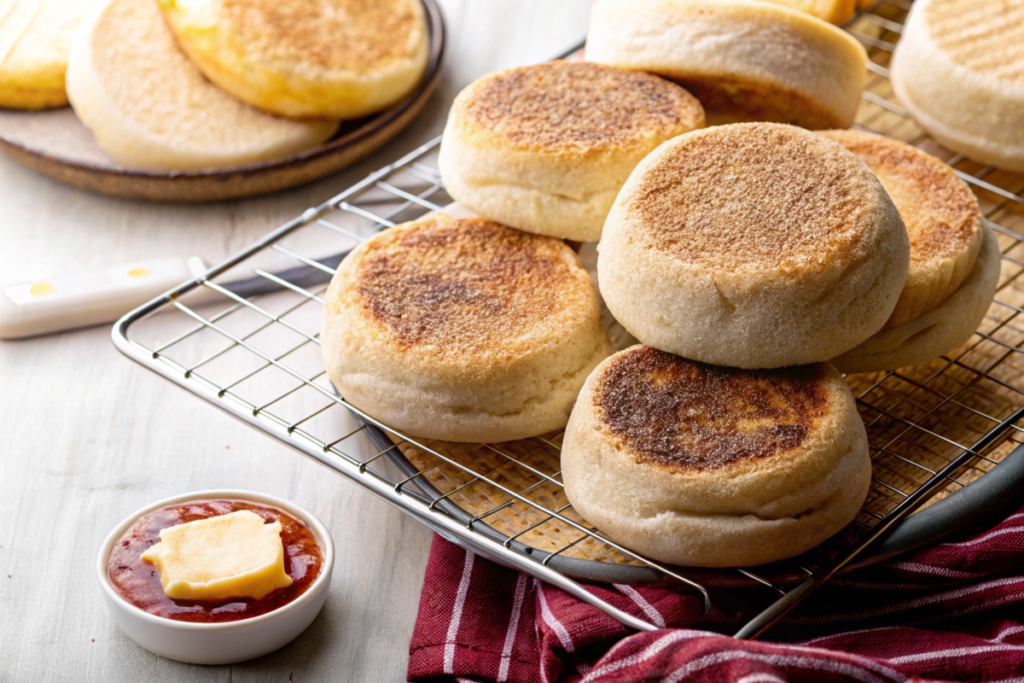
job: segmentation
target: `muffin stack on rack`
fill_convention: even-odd
[[[999,252],[970,191],[942,162],[902,143],[851,130],[867,70],[864,49],[845,32],[805,12],[758,0],[597,0],[584,63],[554,62],[487,75],[465,89],[452,106],[440,154],[440,171],[450,195],[475,218],[430,217],[374,237],[344,262],[327,295],[321,336],[328,374],[345,399],[382,423],[416,437],[453,441],[505,441],[565,429],[560,466],[566,493],[575,510],[611,539],[654,560],[693,566],[750,566],[792,557],[818,544],[850,523],[866,497],[872,475],[866,433],[851,392],[836,367],[848,372],[887,370],[933,358],[966,342],[993,297]],[[638,343],[613,354],[602,331],[596,329],[598,291],[580,285],[572,252],[556,249],[557,239],[597,243],[599,292],[609,310]],[[825,3],[805,3],[820,16]]]

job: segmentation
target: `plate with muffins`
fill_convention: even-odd
[[[395,195],[407,201],[394,214],[372,209],[376,230],[348,253],[324,289],[308,292],[322,307],[316,321],[323,373],[303,382],[354,415],[378,453],[367,461],[324,463],[358,480],[367,472],[389,485],[380,494],[431,524],[430,512],[453,518],[468,532],[437,523],[446,536],[505,561],[510,550],[533,559],[514,566],[554,568],[564,577],[625,583],[672,580],[722,586],[799,582],[851,551],[879,520],[903,519],[895,534],[851,564],[874,561],[956,531],[1009,500],[1024,475],[1005,438],[1024,409],[998,392],[968,397],[980,371],[949,399],[928,384],[986,341],[1000,302],[1007,229],[988,220],[994,213],[941,151],[873,132],[861,112],[871,54],[840,27],[858,3],[742,0],[596,0],[585,55],[487,74],[465,88],[453,102],[442,139],[371,177],[385,191],[409,165],[431,181]],[[991,488],[965,486],[980,475],[947,474],[963,488],[910,518],[902,517],[938,490],[936,473],[970,461],[968,448],[1007,465],[983,470]],[[956,55],[942,22],[959,0],[918,0],[907,26],[923,23],[921,52],[942,48]],[[266,417],[267,431],[318,459],[345,453],[304,425],[309,449],[274,427],[328,418],[323,408],[297,421]],[[121,351],[217,404],[223,398],[158,364],[160,353],[123,337]],[[327,204],[274,237],[283,238],[307,225],[332,226],[366,191],[356,185],[340,204]],[[984,358],[988,371],[1013,354],[996,349]],[[267,246],[265,240],[227,264],[233,268]],[[891,380],[907,386],[891,396],[879,389]],[[242,417],[259,426],[261,408]],[[979,415],[998,424],[979,431]],[[939,113],[960,114],[934,101]]]
[[[314,2],[133,0],[42,0],[38,3],[16,3],[0,20],[0,49],[8,49],[0,71],[0,147],[19,162],[59,180],[104,193],[163,201],[209,201],[266,193],[309,182],[347,166],[378,148],[412,121],[438,82],[444,42],[444,24],[434,0],[318,0]]]

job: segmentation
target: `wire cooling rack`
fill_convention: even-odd
[[[605,538],[573,511],[564,496],[558,466],[559,434],[507,444],[452,445],[414,439],[385,426],[338,397],[325,374],[318,341],[321,298],[340,258],[348,250],[377,231],[443,208],[450,202],[436,167],[437,138],[290,222],[232,258],[122,318],[113,329],[114,344],[128,356],[221,409],[374,492],[458,544],[556,585],[637,630],[653,630],[656,626],[620,610],[586,590],[579,579],[673,582],[699,593],[707,610],[710,587],[758,584],[766,587],[765,611],[737,632],[737,637],[754,637],[833,574],[931,540],[971,521],[1012,494],[1024,479],[1024,455],[1008,457],[1024,440],[1024,325],[1024,195],[1024,177],[980,165],[940,148],[912,121],[893,96],[886,69],[910,4],[901,0],[884,0],[858,16],[844,27],[869,49],[871,79],[864,92],[857,127],[910,142],[946,160],[971,187],[998,237],[1003,256],[999,292],[981,327],[965,347],[927,364],[899,371],[847,377],[868,430],[874,469],[871,493],[856,520],[844,531],[803,556],[767,567],[713,571],[668,567],[641,557]],[[968,486],[983,475],[993,487]]]

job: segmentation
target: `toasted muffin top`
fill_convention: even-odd
[[[471,124],[523,150],[579,154],[637,145],[655,137],[665,137],[665,131],[676,134],[704,126],[704,114],[700,103],[681,87],[648,73],[584,62],[556,61],[489,74],[473,83],[460,94],[453,108]]]
[[[635,346],[612,357],[598,378],[593,398],[602,422],[635,453],[638,461],[681,469],[716,470],[739,460],[763,458],[783,454],[802,445],[829,409],[829,395],[823,385],[825,366],[821,364],[772,370],[751,371],[705,365],[644,346]]]
[[[425,31],[422,7],[418,0],[219,0],[214,11],[213,5],[204,11],[201,4],[196,6],[196,21],[214,21],[217,29],[230,36],[231,42],[257,65],[310,64],[324,70],[359,71],[414,57]],[[194,5],[178,5],[180,10],[186,11]],[[160,0],[168,6],[178,0]]]
[[[1019,27],[1024,25],[1024,0],[932,0],[922,8],[931,38],[954,62],[975,72],[985,74],[1018,85],[1024,85],[1024,41],[1021,41]]]
[[[745,268],[765,268],[783,272],[815,270],[834,263],[838,255],[854,261],[877,240],[881,217],[895,210],[877,179],[856,157],[839,145],[798,127],[771,123],[744,123],[716,127],[683,135],[662,145],[638,167],[617,200],[619,215],[628,218],[634,238],[682,262],[712,270],[734,271]]]
[[[906,226],[910,244],[911,269],[919,262],[945,257],[970,248],[981,241],[981,214],[974,194],[949,166],[940,160],[906,143],[882,136],[854,130],[825,131],[820,134],[844,146],[865,163],[877,176],[894,202]]]
[[[435,356],[465,357],[484,352],[498,355],[520,349],[525,339],[538,343],[558,335],[567,319],[589,320],[600,315],[592,283],[571,249],[560,240],[522,232],[484,219],[452,219],[441,215],[389,229],[368,242],[356,256],[343,296],[367,313],[387,340],[400,347],[415,348]]]

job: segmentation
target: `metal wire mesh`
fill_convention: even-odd
[[[871,435],[877,483],[880,473],[892,473],[864,507],[868,517],[878,519],[968,446],[996,428],[1024,404],[1024,393],[1020,389],[1022,333],[1018,317],[1022,310],[1020,275],[1024,270],[1020,249],[1024,225],[1024,177],[984,166],[942,148],[923,131],[897,102],[889,82],[888,66],[911,2],[885,0],[857,18],[847,29],[869,49],[871,77],[865,91],[856,127],[909,142],[947,161],[975,192],[983,213],[996,231],[1003,257],[997,297],[974,338],[962,349],[924,365],[875,376],[857,376],[848,378],[860,401],[861,411]],[[1021,426],[1012,423],[1008,435],[1008,443],[963,468],[933,501],[961,488],[985,473],[1021,440]]]
[[[558,455],[561,433],[507,444],[447,444],[414,439],[398,433],[346,404],[334,391],[326,377],[318,346],[320,308],[335,257],[377,231],[440,209],[450,202],[436,168],[437,139],[281,228],[201,281],[198,287],[158,308],[171,313],[130,320],[123,343],[148,366],[328,465],[393,494],[393,501],[424,520],[451,517],[452,505],[465,512],[458,540],[481,544],[480,533],[494,541],[486,550],[550,581],[552,560],[561,557],[639,567],[708,594],[691,573],[649,561],[606,539],[570,508],[560,480]],[[893,96],[886,69],[910,2],[887,0],[859,15],[846,28],[869,49],[871,79],[864,93],[856,127],[907,141],[949,162],[976,193],[983,212],[996,229],[1003,258],[997,297],[975,337],[963,348],[924,365],[893,372],[848,377],[868,429],[874,467],[872,490],[856,521],[842,533],[806,555],[769,570],[730,569],[739,582],[757,582],[785,595],[781,581],[806,578],[845,553],[918,490],[938,484],[932,501],[947,496],[986,473],[1024,440],[1024,430],[1016,421],[1024,402],[1024,327],[1019,316],[1024,310],[1024,177],[985,167],[940,148],[905,113]],[[956,471],[938,473],[956,461]]]

